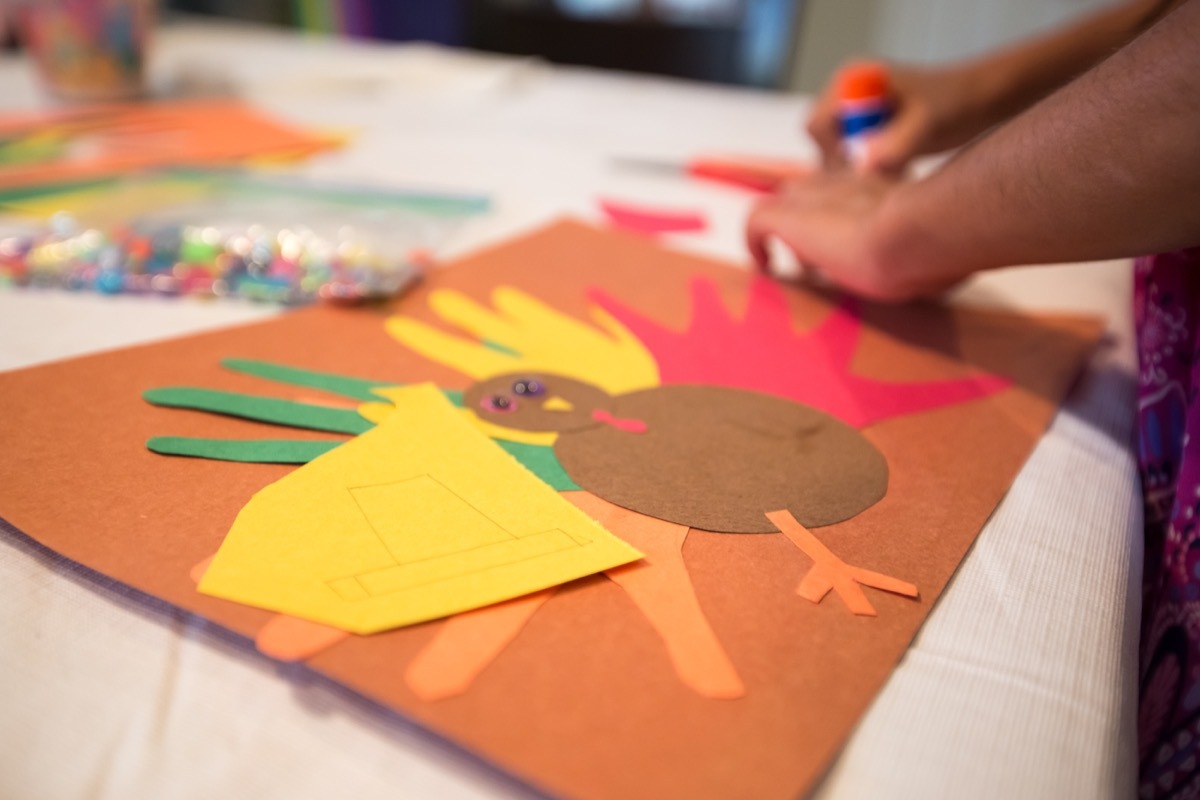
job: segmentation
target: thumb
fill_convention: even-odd
[[[886,175],[896,175],[903,173],[909,162],[919,153],[921,140],[924,133],[924,123],[918,114],[900,114],[867,142],[862,167],[864,171]]]

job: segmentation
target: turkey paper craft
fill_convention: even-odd
[[[657,247],[639,237],[562,222],[464,258],[386,308],[304,308],[272,320],[0,374],[0,407],[6,458],[0,465],[0,514],[10,526],[106,577],[97,590],[154,599],[144,617],[189,626],[199,617],[237,635],[220,639],[296,662],[279,677],[307,684],[318,676],[372,702],[380,725],[415,723],[457,749],[456,766],[487,762],[548,795],[587,798],[797,797],[812,788],[892,671],[1045,428],[1101,330],[1095,319],[940,306],[897,308],[862,305],[761,280],[722,263]],[[981,628],[1005,620],[1007,595],[977,621]]]
[[[447,394],[477,426],[578,507],[648,557],[632,567],[617,552],[595,565],[625,590],[662,637],[681,681],[703,696],[740,697],[745,688],[698,604],[681,555],[690,528],[729,534],[784,534],[813,564],[795,592],[818,603],[832,590],[857,616],[877,614],[862,586],[917,598],[916,585],[843,561],[810,530],[850,519],[886,495],[888,468],[884,457],[857,428],[879,420],[985,397],[1008,384],[990,374],[944,381],[886,382],[855,376],[850,368],[861,328],[852,304],[845,300],[809,331],[795,331],[781,287],[767,278],[752,278],[747,306],[737,315],[724,306],[711,280],[691,282],[692,318],[684,331],[671,331],[601,292],[591,292],[590,322],[572,318],[513,286],[496,288],[489,307],[449,290],[432,292],[427,303],[441,318],[468,333],[461,336],[400,315],[386,321],[388,332],[400,343],[475,380],[464,392]],[[283,658],[302,658],[340,638],[324,623],[343,619],[291,594],[313,592],[328,605],[338,593],[355,609],[367,604],[362,582],[326,571],[306,588],[266,580],[266,571],[279,572],[302,537],[294,521],[312,490],[328,483],[322,479],[294,482],[297,491],[262,511],[268,492],[255,497],[241,513],[200,591],[303,617],[277,620],[258,637],[262,649]],[[318,429],[357,434],[370,422],[421,432],[434,422],[381,401],[398,390],[372,381],[237,359],[225,362],[229,368],[370,400],[355,412],[185,387],[146,392],[151,402],[287,424],[307,421]],[[483,607],[452,623],[406,673],[412,690],[430,700],[462,692],[553,590],[497,608]],[[313,442],[240,442],[155,438],[148,445],[158,453],[275,461],[290,447],[306,461]],[[467,572],[454,594],[458,611],[482,569],[477,541],[444,554],[428,542],[449,532],[424,526],[402,503],[390,512],[421,535],[405,540],[418,559],[459,559]],[[339,517],[321,517],[331,538],[311,541],[313,559],[325,568],[344,549],[364,503],[356,497]],[[423,619],[414,609],[437,608],[412,591],[384,596],[396,625]],[[349,459],[325,454],[301,469],[343,473],[362,459],[390,457],[377,446]],[[482,595],[504,601],[548,587],[517,582],[506,595]],[[430,514],[457,503],[467,488],[443,492]],[[388,560],[369,571],[379,583],[383,570],[413,572]],[[477,483],[499,480],[496,467],[473,474]],[[268,518],[248,532],[247,518]],[[556,584],[582,575],[568,572]]]

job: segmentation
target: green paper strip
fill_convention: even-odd
[[[222,366],[236,372],[291,385],[322,390],[353,399],[378,402],[384,399],[373,393],[372,389],[402,386],[403,383],[378,381],[310,370],[270,362],[247,359],[229,358],[221,360]],[[443,394],[455,405],[461,407],[463,403],[462,391],[442,389]]]
[[[499,439],[493,440],[514,457],[541,480],[557,491],[568,491],[579,490],[582,488],[572,480],[562,467],[554,452],[552,447],[522,443]]]
[[[158,405],[227,414],[256,420],[329,431],[356,434],[371,428],[370,423],[355,416],[355,425],[362,424],[363,430],[346,430],[332,427],[327,421],[308,420],[303,425],[299,418],[316,412],[341,411],[285,401],[209,390],[182,388],[149,389],[144,395],[147,400]],[[237,440],[160,436],[150,438],[146,445],[151,451],[161,454],[241,462],[303,464],[341,444],[341,442],[293,440]],[[555,491],[571,491],[581,489],[565,472],[551,447],[494,439],[498,444]]]
[[[166,387],[145,391],[142,397],[154,405],[212,412],[280,425],[353,435],[362,433],[372,428],[373,424],[354,411],[264,397],[191,387]]]
[[[261,378],[291,385],[323,390],[353,399],[365,401],[380,401],[380,397],[371,391],[376,388],[383,388],[398,385],[394,382],[375,381],[303,369],[270,362],[235,358],[226,358],[221,361],[222,366],[233,371]]]
[[[162,455],[184,456],[216,460],[257,463],[304,464],[341,445],[342,441],[262,440],[229,440],[181,437],[160,436],[149,439],[146,444],[147,448]]]

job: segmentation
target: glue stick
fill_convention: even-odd
[[[857,170],[864,166],[869,139],[887,124],[891,110],[886,69],[882,64],[874,63],[854,64],[842,70],[837,76],[836,85],[842,134],[842,150],[847,161]]]

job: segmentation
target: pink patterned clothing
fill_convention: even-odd
[[[1138,454],[1145,508],[1145,561],[1140,663],[1139,732],[1140,798],[1200,798],[1200,403],[1196,402],[1200,389],[1200,248],[1139,259],[1135,266],[1135,319],[1138,335]]]

